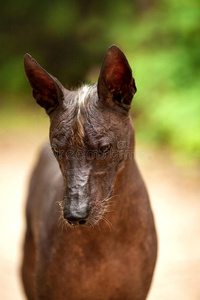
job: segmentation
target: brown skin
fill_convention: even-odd
[[[129,65],[124,55],[118,47],[112,46],[107,52],[102,67],[97,87],[94,86],[84,106],[79,109],[75,100],[78,93],[65,90],[59,82],[45,71],[29,56],[25,55],[25,70],[30,83],[33,89],[33,94],[37,102],[45,108],[50,117],[50,142],[57,160],[53,158],[48,145],[44,148],[32,177],[26,213],[27,217],[27,230],[24,247],[24,257],[22,267],[22,276],[26,295],[29,300],[60,300],[67,299],[74,300],[119,299],[142,300],[146,299],[152,278],[155,265],[157,249],[157,242],[153,217],[146,189],[139,173],[133,156],[134,148],[134,128],[128,113],[133,95],[136,91],[135,82]],[[64,223],[68,224],[62,229]]]

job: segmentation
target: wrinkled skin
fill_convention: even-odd
[[[50,137],[52,148],[59,149],[60,155],[58,159],[64,180],[64,199],[63,203],[64,209],[64,215],[71,215],[69,214],[88,216],[86,225],[93,225],[102,215],[107,201],[111,195],[113,190],[113,185],[116,174],[123,162],[127,145],[129,145],[129,132],[130,122],[128,118],[119,112],[114,111],[98,102],[98,97],[97,92],[93,92],[92,102],[89,102],[82,112],[86,117],[83,124],[84,131],[84,135],[80,141],[77,131],[80,130],[74,124],[74,118],[70,123],[67,111],[61,109],[59,113],[59,117],[52,120],[50,132]],[[98,148],[105,145],[112,145],[108,154],[102,155],[98,154]],[[70,110],[71,116],[76,114],[76,106]],[[120,140],[123,143],[121,149],[118,146]],[[73,97],[70,92],[67,97]]]
[[[29,300],[53,299],[58,300],[68,299],[72,300],[125,299],[145,300],[147,295],[152,278],[156,260],[157,244],[153,217],[147,193],[134,159],[134,127],[128,114],[133,96],[136,91],[135,82],[129,65],[124,55],[118,47],[112,46],[107,52],[102,67],[97,85],[81,88],[77,91],[68,91],[61,85],[59,81],[44,70],[29,56],[25,55],[25,70],[36,100],[46,111],[50,118],[50,143],[55,159],[48,144],[43,150],[32,176],[26,212],[27,226],[24,247],[24,256],[22,266],[22,276],[25,292]]]

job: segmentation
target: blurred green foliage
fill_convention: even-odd
[[[138,90],[133,103],[132,113],[137,129],[137,138],[143,142],[166,146],[185,157],[199,160],[200,156],[200,28],[200,9],[199,0],[181,0],[177,1],[167,0],[156,1],[150,0],[102,1],[80,0],[72,1],[52,0],[34,1],[19,0],[15,2],[9,0],[1,2],[0,19],[0,28],[1,54],[0,59],[1,107],[10,94],[10,104],[19,94],[22,100],[27,98],[22,95],[30,92],[23,70],[23,56],[25,52],[29,52],[45,68],[69,87],[74,86],[89,77],[93,81],[97,80],[95,69],[99,68],[106,50],[113,43],[119,45],[124,51],[132,67]]]

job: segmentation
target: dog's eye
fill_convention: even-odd
[[[99,148],[99,154],[101,155],[106,154],[110,151],[111,145],[109,144],[110,145],[105,145]]]
[[[61,158],[61,155],[58,149],[54,147],[52,147],[52,150],[55,156],[59,159]]]

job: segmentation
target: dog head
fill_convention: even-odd
[[[135,82],[132,76],[132,71],[124,54],[117,46],[111,46],[106,53],[99,76],[98,83],[89,86],[85,85],[75,91],[70,91],[63,87],[61,83],[54,77],[45,71],[30,55],[26,54],[24,59],[25,71],[30,84],[33,89],[33,96],[39,105],[45,109],[50,118],[50,143],[54,154],[59,164],[64,180],[63,209],[63,215],[70,225],[92,225],[100,219],[112,194],[114,181],[118,170],[122,167],[125,160],[125,151],[128,149],[130,141],[130,127],[129,110],[131,106],[131,102],[136,90]]]

